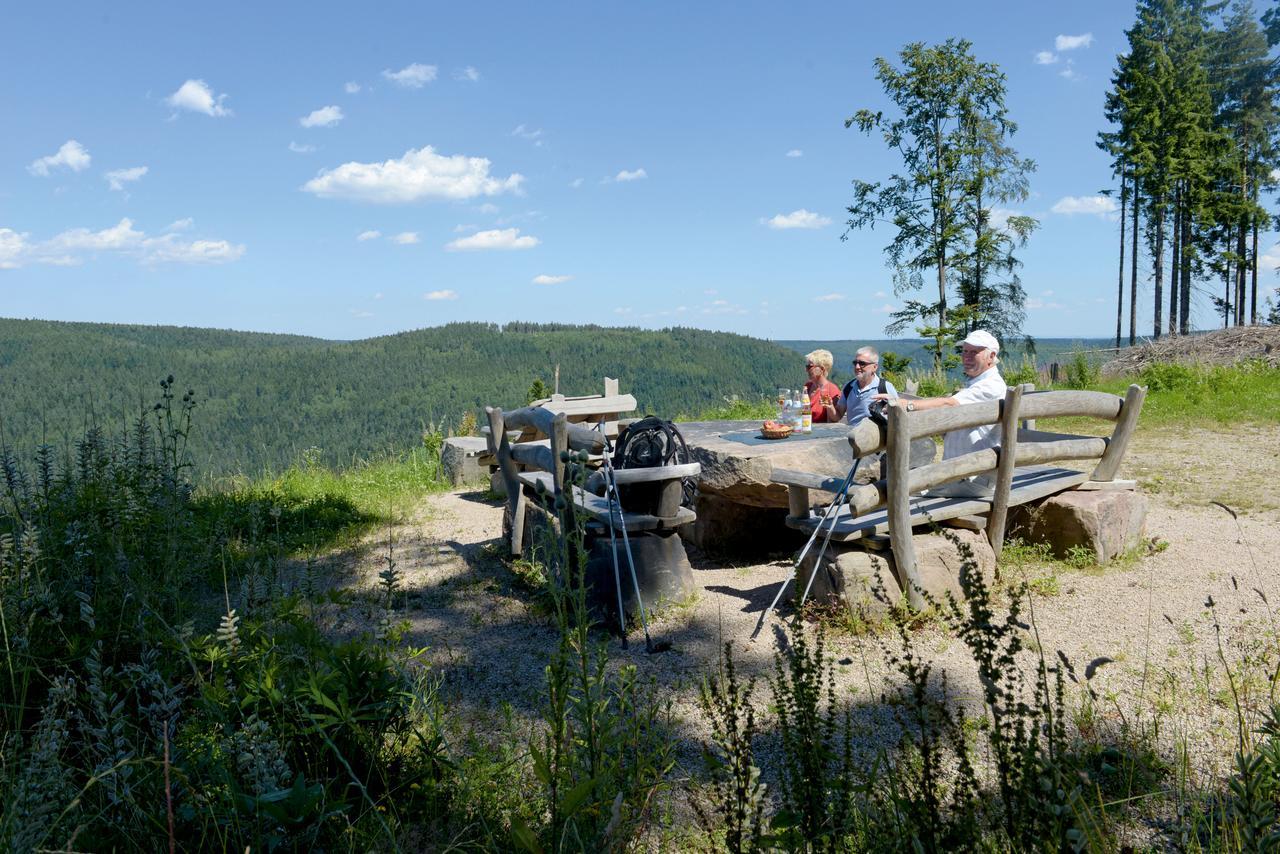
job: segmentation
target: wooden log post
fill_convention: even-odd
[[[487,406],[485,410],[490,430],[488,440],[491,451],[495,456],[506,487],[508,511],[510,516],[511,534],[510,548],[512,556],[520,556],[523,551],[523,536],[525,508],[525,498],[522,484],[518,481],[515,462],[512,457],[501,408]]]
[[[563,413],[557,413],[554,417],[549,433],[553,482],[556,496],[562,495],[565,491],[565,463],[561,456],[569,449],[569,436],[567,416]]]
[[[910,457],[911,435],[909,420],[912,416],[899,406],[888,409],[887,446],[887,519],[891,540],[891,546],[900,582],[907,594],[909,603],[916,609],[923,609],[926,603],[922,594],[922,586],[916,564],[910,519]]]
[[[1090,477],[1094,481],[1109,481],[1114,480],[1124,455],[1136,429],[1138,419],[1147,391],[1147,387],[1130,384],[1117,418],[1116,428],[1098,465]]]
[[[1009,506],[1009,496],[1017,460],[1018,432],[1018,414],[1024,389],[1023,385],[1007,389],[1001,413],[1001,437],[992,507],[989,514],[987,526],[988,538],[998,561],[1001,554]]]
[[[809,488],[796,485],[788,485],[788,516],[795,519],[804,519],[810,516]]]

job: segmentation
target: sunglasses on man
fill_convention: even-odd
[[[871,366],[877,363],[873,361],[853,360],[853,365],[857,367],[866,367]]]

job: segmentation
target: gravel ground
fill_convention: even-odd
[[[1220,437],[1226,451],[1210,462],[1194,453],[1192,433],[1139,434],[1123,475],[1154,485],[1148,521],[1150,554],[1102,568],[1075,570],[1059,564],[1024,569],[1034,577],[1056,576],[1056,594],[1034,596],[1034,617],[1042,648],[1049,656],[1061,649],[1081,672],[1090,660],[1105,655],[1116,662],[1100,669],[1092,684],[1098,695],[1096,727],[1160,720],[1159,750],[1171,759],[1185,743],[1193,779],[1207,784],[1228,770],[1235,741],[1235,715],[1218,650],[1234,665],[1249,659],[1252,677],[1237,682],[1249,702],[1262,702],[1267,685],[1257,677],[1263,640],[1275,637],[1275,615],[1258,591],[1280,605],[1280,428],[1241,427]],[[519,721],[536,717],[542,695],[543,668],[556,635],[533,604],[534,598],[501,560],[501,507],[478,493],[454,492],[431,496],[400,527],[371,538],[369,550],[348,565],[352,587],[372,589],[386,563],[388,537],[408,594],[409,644],[428,647],[425,657],[442,678],[442,691],[449,705],[479,731],[501,727],[500,704],[509,702]],[[693,771],[706,728],[696,702],[698,683],[724,641],[733,641],[741,672],[765,678],[771,671],[779,619],[773,616],[755,643],[746,641],[776,589],[792,570],[788,560],[729,566],[704,560],[692,554],[699,593],[693,602],[667,609],[650,622],[652,636],[673,642],[673,651],[646,656],[641,632],[633,630],[629,651],[610,640],[613,662],[629,662],[654,678],[673,705],[682,765]],[[892,706],[881,697],[893,684],[877,639],[836,633],[828,641],[838,665],[839,688],[855,704],[867,751],[892,743],[897,735]],[[935,623],[918,632],[916,643],[948,677],[951,693],[962,701],[977,702],[977,682],[963,646]],[[763,685],[755,695],[766,724],[768,691]],[[1242,509],[1238,520],[1210,501],[1221,501]],[[1024,661],[1029,677],[1036,660],[1029,654]],[[761,758],[768,766],[767,740]]]

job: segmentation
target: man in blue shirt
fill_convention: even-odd
[[[886,394],[891,399],[898,399],[898,393],[891,383],[878,376],[879,353],[874,347],[867,346],[858,350],[853,361],[854,379],[845,385],[840,400],[836,402],[835,407],[838,415],[846,418],[848,424],[855,425],[869,416],[868,406],[876,394]]]

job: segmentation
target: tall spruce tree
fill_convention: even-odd
[[[898,113],[887,118],[882,111],[860,110],[845,122],[865,133],[879,131],[885,144],[902,155],[903,171],[881,182],[854,181],[854,202],[848,207],[849,231],[888,223],[897,230],[885,251],[894,273],[895,292],[900,294],[924,288],[925,273],[932,270],[937,300],[909,300],[888,326],[890,333],[923,323],[922,333],[933,338],[934,368],[943,366],[947,346],[955,332],[978,317],[1005,322],[1004,335],[1017,331],[1005,321],[1012,318],[1020,327],[1023,293],[1014,271],[1018,263],[1011,253],[1034,229],[1034,221],[1020,220],[1007,229],[993,227],[990,205],[1001,199],[1025,198],[1026,176],[1034,165],[1018,157],[1005,141],[1017,128],[1008,117],[1005,102],[1005,76],[994,64],[977,61],[967,40],[952,39],[938,46],[910,43],[899,53],[900,66],[882,57],[875,60],[876,76]],[[948,293],[955,286],[962,304],[955,309]]]

